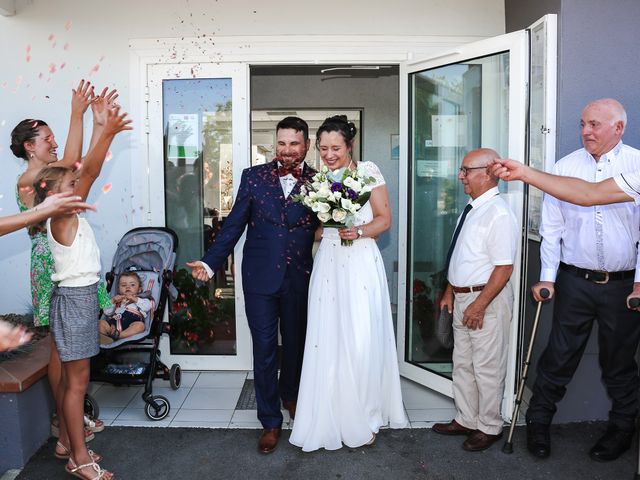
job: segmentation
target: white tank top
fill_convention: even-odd
[[[99,281],[101,268],[99,249],[92,229],[85,219],[78,217],[78,226],[75,238],[70,246],[61,245],[53,238],[50,228],[50,218],[47,222],[47,235],[50,248],[55,265],[55,272],[51,277],[53,281],[64,287],[78,287],[91,285]]]

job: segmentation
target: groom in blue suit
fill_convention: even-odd
[[[280,435],[283,418],[280,407],[280,399],[293,419],[299,385],[306,330],[308,286],[312,267],[312,247],[318,222],[315,216],[292,198],[316,172],[303,162],[310,145],[307,122],[297,117],[286,117],[276,127],[276,160],[244,170],[235,202],[214,242],[201,260],[188,263],[194,278],[206,281],[223,265],[246,228],[247,233],[243,251],[242,276],[246,313],[253,341],[254,377],[258,415],[264,429],[258,443],[259,452],[270,453],[276,448]],[[278,381],[278,324],[282,340],[280,376]]]

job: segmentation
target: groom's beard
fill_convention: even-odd
[[[283,156],[279,154],[276,158],[281,164],[287,168],[292,168],[302,163],[306,156],[306,152],[304,155],[300,155],[296,154]]]

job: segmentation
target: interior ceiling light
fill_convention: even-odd
[[[391,66],[366,65],[365,65],[354,65],[350,66],[346,66],[332,67],[319,70],[323,74],[327,72],[337,71],[344,70],[378,70],[391,68]]]

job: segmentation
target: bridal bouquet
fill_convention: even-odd
[[[322,166],[319,172],[312,177],[311,181],[301,187],[300,194],[294,197],[294,201],[301,203],[316,214],[318,219],[322,222],[324,227],[335,228],[350,227],[354,225],[355,214],[369,199],[374,178],[364,176],[361,171],[345,169],[341,171],[332,172],[326,166]],[[341,239],[341,245],[346,246],[351,246],[354,241]]]

